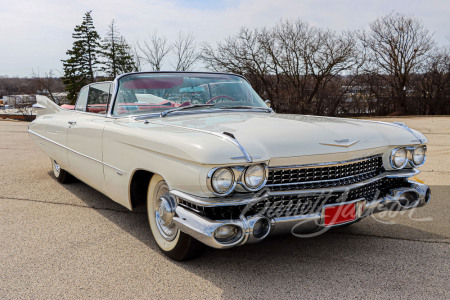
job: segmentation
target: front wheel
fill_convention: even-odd
[[[147,213],[151,231],[155,241],[162,252],[169,257],[178,261],[187,260],[195,257],[202,252],[203,245],[195,239],[179,230],[176,226],[173,220],[175,213],[176,204],[174,199],[170,195],[168,185],[160,175],[154,175],[151,180],[149,186],[147,200]]]
[[[52,159],[52,167],[53,173],[57,180],[61,183],[69,183],[73,181],[74,179],[74,177],[69,173],[60,167],[60,166],[56,161]]]

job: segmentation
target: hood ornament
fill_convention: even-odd
[[[319,144],[331,146],[345,147],[349,147],[359,142],[359,140],[341,139],[337,140],[334,140],[335,143],[331,142],[327,143],[321,143]]]

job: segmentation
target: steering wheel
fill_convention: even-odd
[[[235,99],[229,96],[225,95],[218,95],[220,96],[216,96],[212,98],[207,102],[206,103],[206,104],[210,104],[216,100],[220,98],[226,98],[232,101],[236,101]]]

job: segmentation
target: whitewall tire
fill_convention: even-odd
[[[57,180],[62,183],[69,183],[73,181],[74,177],[69,173],[63,169],[61,167],[56,161],[52,159],[52,167],[53,173]]]
[[[180,261],[190,259],[200,254],[203,247],[201,243],[178,229],[173,221],[176,205],[175,200],[170,196],[168,185],[160,175],[154,175],[151,179],[149,185],[147,199],[147,212],[150,228],[155,241],[158,246],[163,253],[172,259]]]

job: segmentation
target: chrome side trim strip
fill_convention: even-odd
[[[289,195],[305,195],[312,194],[310,195],[325,193],[344,191],[366,185],[384,178],[408,178],[420,173],[419,169],[411,169],[413,170],[392,171],[388,171],[370,179],[357,183],[349,185],[336,187],[332,188],[300,190],[276,191],[270,191],[264,188],[259,192],[252,194],[235,194],[231,197],[227,198],[220,197],[214,198],[200,197],[188,194],[181,191],[175,190],[169,191],[172,195],[190,203],[201,206],[208,207],[235,206],[259,202],[270,196]]]
[[[102,164],[115,170],[116,170],[118,175],[122,175],[126,174],[126,172],[122,170],[111,165],[89,156],[72,149],[57,142],[43,136],[29,129],[28,128],[28,132],[41,138],[58,146],[63,148],[76,154],[84,157],[94,161]]]
[[[380,154],[371,156],[368,157],[360,158],[344,161],[328,162],[322,163],[318,163],[299,165],[278,166],[273,166],[269,167],[269,170],[288,169],[312,168],[319,167],[323,167],[340,166],[355,163],[362,162],[371,159],[372,159],[383,156]]]
[[[208,207],[213,207],[234,206],[243,205],[251,203],[255,203],[265,199],[268,195],[266,191],[255,193],[257,194],[251,194],[251,196],[244,194],[239,195],[235,195],[231,198],[222,197],[214,198],[199,197],[192,195],[177,190],[173,190],[169,193],[176,197],[184,200],[190,203],[201,206]]]
[[[210,131],[194,128],[179,125],[171,124],[166,124],[162,122],[156,122],[148,121],[147,119],[146,124],[151,124],[165,126],[176,128],[179,128],[192,131],[199,132],[216,136],[221,138],[227,141],[232,143],[234,145],[241,151],[244,156],[246,161],[249,163],[253,162],[253,160],[249,153],[245,150],[245,149],[238,141],[238,140],[227,135]]]

